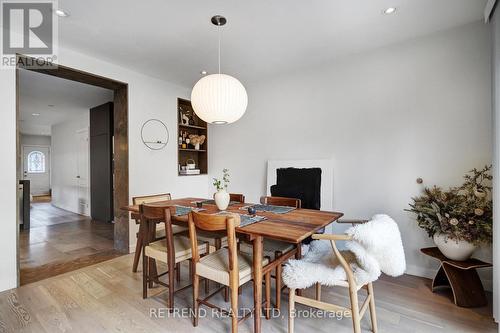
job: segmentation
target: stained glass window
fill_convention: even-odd
[[[31,173],[44,173],[45,171],[45,154],[39,151],[33,151],[28,154],[28,172]]]

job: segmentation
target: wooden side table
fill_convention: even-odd
[[[487,301],[483,286],[476,270],[478,268],[492,267],[492,264],[488,263],[472,258],[465,261],[456,261],[446,258],[437,247],[421,248],[421,252],[440,261],[441,265],[437,273],[432,282],[432,291],[434,292],[437,288],[446,287],[451,287],[453,294],[454,302],[457,306],[464,307],[478,307],[486,305]]]

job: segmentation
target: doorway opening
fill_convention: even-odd
[[[29,61],[19,61],[16,74],[17,112],[17,163],[19,183],[18,200],[18,268],[19,284],[26,284],[110,259],[128,252],[129,215],[118,209],[128,203],[128,84],[59,65],[55,67],[23,67]]]

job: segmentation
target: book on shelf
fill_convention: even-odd
[[[180,170],[180,174],[185,175],[193,175],[200,174],[200,169],[187,169],[185,170]]]

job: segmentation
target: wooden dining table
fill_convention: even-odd
[[[266,212],[257,212],[257,215],[266,217],[265,220],[245,226],[235,228],[239,236],[244,236],[253,244],[254,300],[255,313],[254,318],[254,333],[261,333],[262,301],[262,294],[263,274],[273,269],[291,256],[291,254],[300,259],[301,253],[301,243],[315,233],[342,217],[344,213],[305,209],[295,209],[287,213],[281,214]],[[263,267],[262,265],[263,253],[263,239],[266,238],[295,244],[296,248],[294,252],[285,256],[280,257],[280,260],[273,261]],[[208,200],[201,198],[184,198],[172,200],[154,202],[147,205],[164,207],[177,205],[179,206],[196,207],[196,202]],[[247,214],[246,209],[241,209],[252,204],[250,203],[232,203],[225,211],[241,214]],[[203,213],[213,214],[220,212],[215,205],[206,203],[202,205]],[[187,225],[188,215],[172,216],[172,223],[180,225]],[[125,210],[132,212],[133,218],[137,216],[139,209],[139,205],[130,205],[121,208]]]

